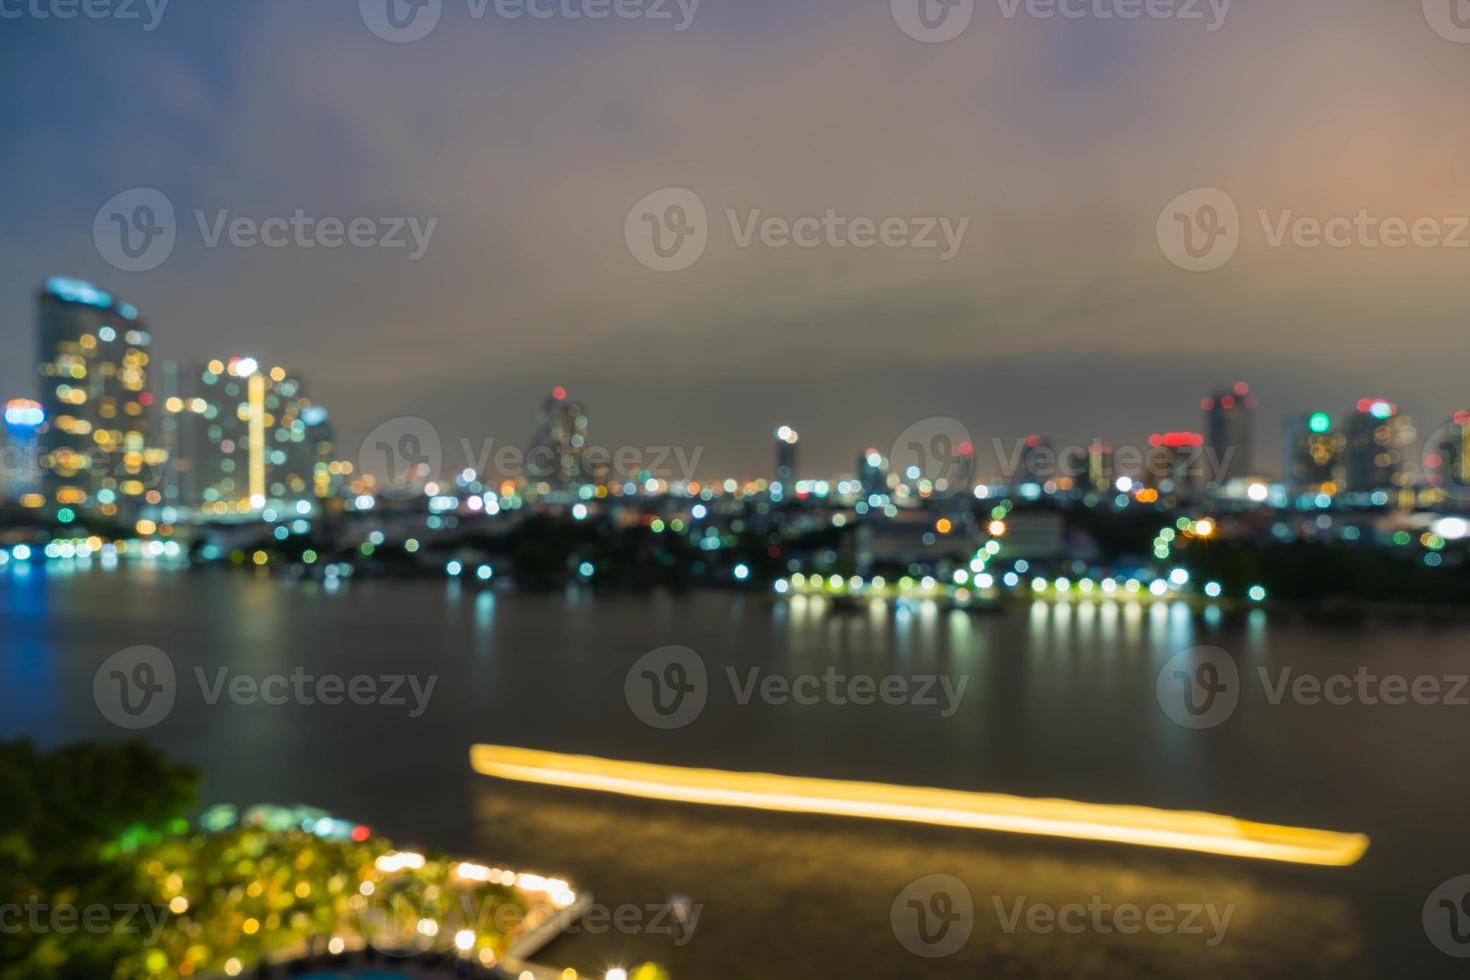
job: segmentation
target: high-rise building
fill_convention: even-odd
[[[169,488],[177,505],[209,515],[249,514],[270,506],[294,507],[318,505],[337,496],[351,466],[334,458],[334,447],[326,410],[309,399],[300,380],[280,367],[265,369],[254,358],[238,356],[179,371],[177,390],[171,387],[163,408],[175,449]]]
[[[4,425],[0,432],[0,495],[7,501],[30,507],[44,507],[44,497],[39,493],[38,432],[45,421],[45,413],[40,403],[27,399],[14,399],[6,404],[4,410]]]
[[[1197,491],[1206,484],[1208,472],[1202,453],[1206,443],[1205,435],[1198,433],[1177,432],[1152,434],[1149,438],[1149,449],[1145,458],[1143,480],[1162,494],[1186,497]]]
[[[1289,492],[1297,496],[1308,495],[1333,497],[1343,490],[1347,478],[1345,454],[1347,442],[1342,432],[1335,428],[1331,416],[1324,412],[1288,417],[1284,425],[1284,479]]]
[[[857,478],[864,497],[883,496],[889,493],[888,479],[890,470],[889,463],[877,449],[870,448],[859,456],[857,464]]]
[[[1212,458],[1211,481],[1219,484],[1253,475],[1253,421],[1256,402],[1247,383],[1239,382],[1231,390],[1215,392],[1201,403],[1205,414],[1205,446]]]
[[[1412,509],[1414,489],[1418,482],[1417,450],[1415,445],[1417,434],[1412,420],[1399,412],[1398,407],[1385,399],[1361,399],[1345,425],[1347,489],[1354,493],[1383,492]]]
[[[44,423],[38,434],[42,492],[48,509],[92,509],[106,516],[128,519],[145,505],[160,503],[165,451],[149,444],[148,416],[153,397],[148,388],[150,337],[135,308],[93,285],[76,279],[52,278],[39,293],[39,368]]]
[[[775,479],[772,485],[773,495],[778,495],[793,488],[796,480],[798,454],[799,434],[791,426],[783,425],[775,431]]]
[[[588,445],[589,419],[585,404],[569,399],[566,388],[555,387],[542,404],[536,433],[526,459],[527,476],[533,481],[558,489],[587,482],[590,477],[585,464],[585,456]]]

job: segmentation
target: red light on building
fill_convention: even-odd
[[[559,401],[567,399],[567,388],[560,386],[558,386],[553,389],[552,394],[553,398]]]

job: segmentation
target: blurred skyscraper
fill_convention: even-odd
[[[1407,509],[1414,506],[1414,489],[1418,482],[1416,431],[1412,420],[1399,412],[1397,406],[1383,399],[1363,399],[1358,402],[1345,427],[1347,488],[1354,493],[1386,492],[1396,502]]]
[[[128,520],[145,504],[160,504],[165,451],[149,444],[148,415],[154,399],[148,388],[150,337],[135,308],[85,281],[53,277],[39,293],[39,329],[38,368],[45,421],[38,435],[44,506],[58,512],[92,509],[106,516]]]
[[[299,509],[301,504],[320,505],[337,496],[350,470],[348,464],[337,461],[326,410],[306,397],[302,383],[279,366],[266,370],[254,358],[237,356],[179,370],[176,389],[171,384],[164,405],[166,426],[175,447],[169,482],[170,502],[212,516],[253,513],[271,505]]]
[[[870,448],[859,456],[857,464],[857,476],[863,497],[886,496],[889,492],[888,480],[889,470],[889,463],[876,448]]]
[[[1253,475],[1253,421],[1256,402],[1246,382],[1239,382],[1230,390],[1216,392],[1201,403],[1205,414],[1205,444],[1213,461],[1218,461],[1220,472],[1210,475],[1219,484]]]
[[[1334,497],[1344,488],[1347,477],[1345,455],[1347,439],[1334,425],[1330,415],[1324,412],[1287,417],[1284,424],[1284,480],[1289,492],[1296,497],[1305,495]]]
[[[775,479],[772,486],[772,496],[779,496],[794,487],[797,470],[799,435],[791,426],[782,425],[775,432]]]
[[[537,430],[526,458],[526,475],[534,482],[545,483],[553,489],[560,489],[586,482],[589,477],[585,465],[585,454],[588,446],[589,420],[586,408],[582,403],[569,399],[567,389],[557,386],[542,403]]]

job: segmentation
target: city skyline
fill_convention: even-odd
[[[1211,482],[1221,485],[1247,477],[1280,480],[1290,488],[1324,484],[1331,491],[1393,485],[1410,488],[1420,481],[1423,456],[1434,451],[1424,439],[1442,424],[1458,421],[1464,409],[1420,429],[1399,404],[1380,397],[1364,397],[1347,406],[1326,404],[1286,411],[1274,425],[1270,413],[1259,419],[1260,403],[1253,385],[1243,380],[1214,388],[1199,402],[1200,423],[1175,430],[1160,426],[1134,443],[1100,431],[1074,442],[1024,429],[976,441],[965,421],[936,416],[917,421],[896,438],[893,452],[918,429],[934,429],[923,437],[952,438],[939,431],[958,422],[964,430],[958,436],[967,446],[964,482],[1016,482],[1029,446],[1042,445],[1045,452],[1082,457],[1088,449],[1104,451],[1109,462],[1116,447],[1148,454],[1150,446],[1201,446],[1213,468]],[[129,341],[147,348],[154,340],[151,324],[130,301],[94,283],[54,275],[36,291],[41,337],[52,337],[45,357],[39,360],[38,392],[47,421],[59,415],[63,392],[45,379],[59,370],[50,357],[74,358],[83,351],[69,342],[63,349],[76,351],[62,356],[55,344],[74,333],[97,352],[97,325],[104,341],[124,342],[105,322],[116,319]],[[257,362],[251,354],[233,353],[185,363],[149,353],[131,383],[142,405],[152,407],[156,399],[163,414],[153,422],[157,431],[145,433],[149,448],[175,446],[181,433],[193,430],[177,421],[203,410],[199,392],[200,373],[207,389],[221,375],[236,375],[236,362],[252,365],[240,378],[256,374]],[[553,485],[564,485],[580,476],[592,479],[596,474],[579,459],[586,448],[611,453],[616,444],[589,435],[589,414],[583,399],[573,397],[564,385],[557,385],[543,394],[539,420],[529,439],[463,436],[459,446],[467,464],[483,464],[483,456],[496,445],[548,451],[559,460],[560,475],[549,473]],[[701,443],[682,476],[704,480],[772,480],[779,483],[863,476],[866,466],[862,457],[877,451],[887,467],[890,451],[875,443],[860,452],[858,462],[845,468],[819,471],[810,460],[810,441],[798,448],[799,431],[784,423],[775,430],[777,461],[765,471],[735,473],[693,469],[702,462],[706,446]],[[318,400],[310,427],[322,427],[322,467],[331,459],[352,459],[352,445],[334,445],[333,428],[327,424],[330,403]],[[270,367],[259,364],[259,377],[271,385],[287,382],[286,398],[298,395],[301,379],[295,368]],[[1329,436],[1339,441],[1324,460],[1300,462],[1311,450],[1303,438]],[[1385,447],[1389,440],[1384,424],[1393,425],[1391,455],[1374,460],[1370,451],[1381,431]],[[458,471],[455,454],[440,438],[444,451],[441,478]],[[256,483],[264,479],[259,439],[250,441]],[[309,463],[296,467],[310,481],[325,487],[326,470],[313,480]],[[180,476],[176,457],[168,462],[175,494]],[[26,402],[31,396],[0,392],[6,402]],[[90,332],[71,328],[71,317],[79,317]],[[833,456],[832,447],[817,447],[819,460]],[[350,468],[339,475],[334,462],[331,483],[338,484]],[[182,473],[186,497],[198,495],[186,489],[192,478]],[[234,482],[228,475],[218,474],[225,488]],[[388,474],[363,471],[381,482]],[[202,430],[189,441],[196,443],[205,436]],[[365,460],[372,455],[363,450],[355,458]],[[1178,417],[1172,407],[1160,416]],[[390,419],[379,422],[379,427],[395,423]],[[52,323],[58,314],[68,319]],[[1094,470],[1100,458],[1093,452]],[[185,470],[200,461],[185,462]],[[1278,444],[1280,452],[1267,451]],[[134,428],[144,425],[137,417]]]
[[[3,158],[20,183],[2,207],[0,310],[19,355],[0,368],[4,391],[29,396],[30,288],[56,271],[108,284],[147,310],[179,360],[250,347],[309,376],[350,444],[383,420],[412,410],[457,436],[523,437],[522,407],[561,383],[600,407],[598,426],[612,444],[699,443],[715,472],[762,472],[767,453],[750,435],[788,421],[808,436],[807,460],[820,472],[846,469],[856,445],[895,436],[911,421],[941,414],[966,419],[979,438],[1040,429],[1068,442],[1192,427],[1199,389],[1248,377],[1267,406],[1331,406],[1386,395],[1418,419],[1444,419],[1468,402],[1449,351],[1461,336],[1459,251],[1270,248],[1254,213],[1447,215],[1462,211],[1438,101],[1467,64],[1419,18],[1354,3],[1336,7],[1328,42],[1303,55],[1284,41],[1322,32],[1309,11],[1238,9],[1218,32],[1181,24],[1041,24],[983,13],[966,36],[946,45],[919,45],[897,30],[885,6],[815,13],[760,4],[702,7],[693,26],[469,20],[410,45],[388,45],[364,27],[356,10],[235,10],[214,19],[175,4],[156,33],[117,23],[20,21],[10,25],[16,53],[1,69],[18,129]],[[792,218],[831,209],[850,215],[928,214],[973,220],[958,257],[739,247],[729,237],[724,210]],[[315,216],[412,215],[439,221],[432,245],[417,263],[405,251],[206,248],[193,212],[260,219],[301,209]],[[1250,235],[1231,265],[1207,275],[1183,273],[1160,256],[1153,223],[1171,196],[1195,186],[1222,186],[1238,203]],[[664,186],[688,186],[703,196],[719,235],[698,265],[677,274],[650,273],[627,253],[623,221],[639,198]],[[160,269],[120,274],[95,250],[92,222],[106,200],[133,187],[158,187],[178,210],[179,246]],[[1192,109],[1233,90],[1247,103],[1285,72],[1316,79],[1288,113],[1224,113],[1192,125]],[[1443,146],[1445,153],[1398,158],[1328,110],[1357,95],[1373,121],[1409,144]],[[1166,83],[1176,94],[1158,122],[1138,120],[1131,92]],[[132,105],[88,109],[76,92],[118,83],[139,92]],[[888,74],[923,79],[940,97],[913,107],[883,87]],[[605,82],[597,96],[567,90],[556,73],[572,64]],[[533,121],[558,136],[532,153],[515,148]],[[853,54],[814,78],[799,63],[836,50]],[[1013,106],[1006,79],[1022,78],[1042,96]],[[1000,121],[1030,136],[996,145],[985,124]],[[113,43],[137,37],[151,56],[120,60]],[[1338,64],[1370,38],[1382,60]],[[1076,141],[1092,143],[1083,172],[1064,161]],[[292,71],[240,84],[279,57]],[[813,81],[811,87],[768,84],[782,70]],[[1141,127],[1119,146],[1101,126]],[[1295,119],[1317,109],[1324,120],[1304,132]],[[825,137],[809,132],[810,118],[830,118]],[[832,159],[865,160],[833,177]],[[1173,380],[1183,357],[1200,376]],[[1247,49],[1256,71],[1234,71]],[[1327,179],[1314,162],[1339,161]]]

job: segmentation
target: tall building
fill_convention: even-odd
[[[589,420],[585,404],[569,399],[566,388],[555,387],[542,404],[536,433],[526,459],[527,476],[532,481],[545,483],[554,488],[562,488],[586,482],[590,479],[585,463],[585,454],[588,446]]]
[[[888,479],[889,475],[889,463],[877,449],[870,448],[859,456],[857,464],[857,478],[864,497],[884,496],[889,493]]]
[[[126,521],[146,505],[160,503],[165,451],[149,444],[148,414],[154,399],[148,387],[150,337],[135,308],[86,281],[53,277],[39,293],[39,371],[44,422],[38,433],[42,492],[47,509],[86,509]]]
[[[1256,403],[1247,383],[1239,382],[1229,391],[1218,391],[1203,400],[1202,407],[1205,413],[1205,445],[1217,467],[1209,476],[1215,483],[1222,484],[1234,479],[1250,476],[1253,472],[1253,421]]]
[[[250,514],[266,507],[318,506],[337,496],[351,466],[336,460],[327,411],[306,396],[302,382],[280,367],[265,369],[254,358],[236,356],[179,371],[164,402],[165,426],[174,444],[168,491],[174,504],[208,515]]]
[[[775,431],[775,479],[772,485],[773,495],[779,495],[794,487],[796,479],[798,454],[799,435],[791,426],[783,425]]]
[[[1412,509],[1414,491],[1418,478],[1416,431],[1412,420],[1399,412],[1398,407],[1384,399],[1361,399],[1345,425],[1347,489],[1355,493],[1383,492]]]
[[[1290,493],[1296,496],[1308,495],[1333,497],[1343,490],[1347,478],[1345,454],[1347,442],[1342,432],[1335,428],[1331,416],[1324,412],[1288,417],[1284,425],[1284,479]]]
[[[1144,481],[1162,494],[1186,497],[1203,487],[1207,483],[1208,469],[1201,453],[1206,443],[1205,435],[1198,433],[1153,433],[1149,438],[1149,447],[1144,466]]]
[[[44,497],[39,493],[38,432],[45,421],[45,413],[40,403],[27,399],[13,399],[4,408],[4,426],[0,433],[0,494],[4,500],[30,507],[44,507]]]

